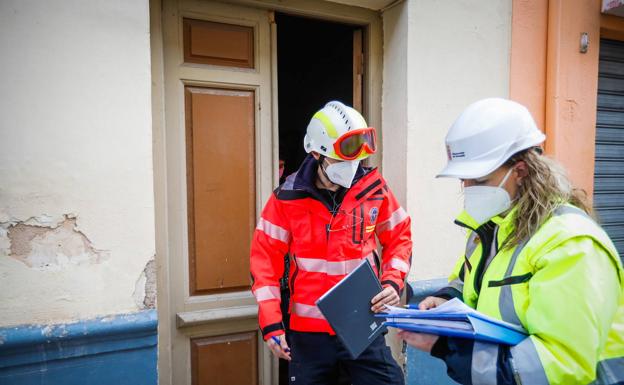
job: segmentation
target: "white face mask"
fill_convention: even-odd
[[[338,185],[342,186],[346,188],[350,188],[359,165],[359,160],[355,160],[353,161],[344,161],[333,163],[328,165],[325,169],[326,174],[330,181]]]
[[[486,222],[493,217],[509,209],[511,205],[511,200],[507,191],[502,187],[505,183],[513,170],[513,168],[511,168],[497,187],[489,186],[472,186],[464,188],[464,208],[469,215],[480,225]]]

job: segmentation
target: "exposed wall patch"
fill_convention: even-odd
[[[154,309],[156,306],[156,266],[154,256],[146,265],[144,269],[141,273],[135,285],[135,289],[133,295],[134,301],[139,309]]]
[[[101,263],[110,257],[110,251],[96,249],[84,233],[77,229],[75,215],[65,215],[60,222],[43,221],[39,222],[34,218],[21,222],[13,222],[6,227],[6,223],[2,225],[6,230],[6,235],[10,243],[8,255],[22,262],[30,267],[38,269],[59,269],[68,264],[83,265]]]

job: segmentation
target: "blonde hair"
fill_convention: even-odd
[[[533,236],[544,222],[550,218],[556,208],[565,203],[571,204],[592,215],[591,205],[588,203],[585,191],[573,187],[561,165],[554,160],[542,154],[540,148],[531,148],[513,156],[506,164],[510,166],[523,160],[527,167],[527,175],[522,179],[515,205],[517,209],[513,220],[515,227],[515,232],[511,234],[505,242],[504,247],[514,247],[524,240]]]

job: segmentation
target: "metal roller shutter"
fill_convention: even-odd
[[[614,242],[622,258],[624,251],[624,42],[602,39],[600,45],[599,78],[598,88],[596,142],[594,189],[594,205],[601,223]]]

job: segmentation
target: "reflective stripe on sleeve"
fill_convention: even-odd
[[[498,344],[494,344],[476,341],[474,342],[471,367],[471,374],[472,384],[487,385],[497,385],[497,370],[498,352],[499,348]]]
[[[276,225],[261,217],[256,228],[261,231],[262,231],[270,237],[285,243],[288,243],[290,237],[290,233],[286,230],[280,226]]]
[[[281,295],[279,286],[264,286],[255,290],[253,293],[257,301],[260,302],[268,300],[277,299],[281,300]]]
[[[464,282],[457,278],[449,282],[448,287],[450,287],[454,289],[460,291],[458,292],[463,293]]]
[[[377,233],[382,233],[386,231],[391,230],[396,226],[408,218],[408,213],[401,207],[394,211],[390,217],[386,220],[382,222],[377,224]]]
[[[393,258],[383,267],[386,269],[389,267],[400,271],[404,273],[409,273],[410,267],[408,263],[401,259],[397,258]]]
[[[511,365],[514,372],[514,376],[519,378],[518,383],[536,385],[548,385],[549,383],[543,367],[534,344],[531,338],[527,337],[517,345],[511,347],[510,350],[512,358]]]
[[[293,302],[292,309],[293,313],[301,317],[320,319],[325,320],[325,318],[322,314],[317,306],[304,304]]]
[[[324,259],[298,257],[296,260],[297,265],[301,270],[309,272],[324,273],[328,275],[345,275],[351,272],[365,259],[369,260],[372,266],[374,266],[374,261],[372,253],[364,258],[359,258],[340,261],[328,261]]]

